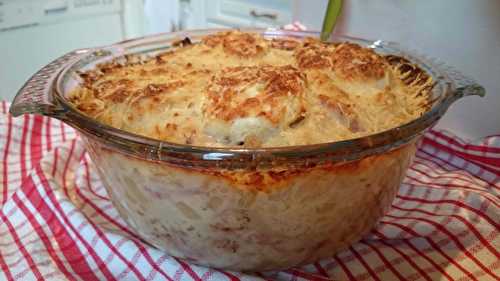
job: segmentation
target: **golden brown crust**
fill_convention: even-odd
[[[325,44],[316,40],[311,39],[307,39],[300,48],[295,49],[294,55],[296,60],[299,67],[303,69],[317,69],[332,68],[332,57],[334,53],[335,49],[334,45]]]
[[[379,79],[383,77],[385,73],[385,63],[383,58],[372,50],[367,48],[363,48],[358,45],[350,43],[343,43],[338,46],[332,56],[332,64],[334,71],[346,79]]]
[[[304,93],[304,89],[305,79],[304,75],[295,68],[289,65],[278,67],[265,65],[260,67],[237,67],[224,69],[219,73],[213,77],[207,88],[207,92],[208,102],[204,106],[204,111],[208,117],[212,117],[226,121],[230,121],[240,117],[257,116],[262,116],[275,124],[281,121],[286,113],[287,102],[283,100],[291,96],[297,97],[302,100],[300,104],[302,111],[305,111],[305,107],[302,97]],[[256,94],[245,95],[245,91],[251,90],[252,87],[262,88],[255,90]],[[262,105],[269,105],[267,108]]]
[[[132,104],[140,102],[143,99],[152,99],[153,102],[160,102],[160,96],[170,93],[177,89],[185,84],[185,82],[180,80],[181,81],[174,81],[167,83],[158,84],[154,83],[149,84],[145,87],[136,91],[134,95],[136,96]]]
[[[271,47],[273,48],[290,51],[295,49],[299,47],[301,44],[301,42],[297,40],[293,39],[289,39],[273,38],[271,41]]]
[[[305,42],[301,48],[296,49],[295,53],[295,57],[299,66],[304,69],[321,69],[330,68],[344,79],[357,79],[361,80],[368,79],[379,79],[383,77],[385,73],[385,63],[383,58],[372,50],[352,43],[332,44],[327,44],[310,39]]]
[[[206,36],[198,43],[193,44],[185,39],[177,41],[176,48],[148,59],[142,60],[136,56],[129,56],[98,66],[93,70],[81,73],[82,85],[69,96],[76,108],[106,124],[146,136],[169,141],[206,146],[232,146],[241,145],[249,147],[301,145],[342,140],[364,136],[392,128],[417,118],[429,107],[430,102],[428,97],[433,85],[432,79],[417,67],[402,58],[391,56],[383,57],[371,50],[352,43],[325,44],[314,38],[299,40],[292,38],[272,39],[268,40],[257,34],[234,31],[229,31]]]
[[[265,51],[267,43],[259,36],[255,34],[236,32],[226,32],[221,34],[209,35],[203,39],[203,43],[211,47],[215,47],[221,44],[225,53],[237,56],[244,58],[250,58],[255,57],[262,54]]]

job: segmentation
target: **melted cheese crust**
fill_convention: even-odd
[[[126,57],[124,62],[115,61],[101,65],[95,69],[81,74],[82,85],[70,93],[69,100],[79,110],[102,123],[137,134],[161,140],[184,144],[218,147],[268,147],[311,144],[338,141],[369,135],[401,125],[417,118],[427,110],[429,105],[429,94],[433,84],[430,77],[404,59],[392,56],[382,56],[369,49],[350,43],[325,44],[311,37],[301,41],[294,39],[266,39],[257,34],[232,31],[205,36],[200,43],[192,44],[186,39],[179,42],[174,49],[143,61],[135,57]]]

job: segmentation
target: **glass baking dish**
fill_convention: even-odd
[[[303,146],[252,149],[200,147],[159,141],[113,128],[89,118],[73,108],[66,98],[67,94],[80,83],[78,73],[93,68],[99,63],[121,58],[129,54],[149,56],[174,48],[173,43],[188,36],[195,43],[203,36],[220,31],[215,29],[162,34],[130,40],[104,47],[75,50],[57,59],[40,70],[27,82],[14,99],[10,112],[15,116],[27,113],[41,114],[59,119],[75,128],[84,142],[115,207],[130,227],[147,242],[172,255],[198,264],[227,269],[249,271],[276,270],[313,262],[332,255],[357,241],[373,227],[389,208],[414,154],[420,136],[439,119],[453,102],[467,95],[484,95],[484,89],[472,80],[443,64],[402,48],[396,43],[337,36],[333,41],[348,41],[372,48],[378,53],[406,59],[433,78],[435,82],[431,95],[432,104],[429,110],[416,120],[389,130],[357,139]],[[263,34],[267,38],[320,36],[314,32],[303,32],[268,29],[243,29]]]

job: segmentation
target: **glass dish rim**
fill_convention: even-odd
[[[122,51],[138,45],[149,45],[148,41],[159,39],[172,42],[183,37],[192,37],[196,35],[205,35],[228,29],[202,29],[158,34],[124,41],[104,47],[82,50],[82,56],[63,67],[58,74],[53,84],[53,97],[63,109],[56,117],[61,119],[87,134],[93,135],[124,152],[151,160],[157,160],[170,162],[175,159],[177,163],[185,165],[189,162],[202,162],[207,165],[214,161],[228,161],[229,167],[241,167],[246,166],[251,162],[259,166],[265,164],[272,165],[279,159],[292,162],[301,162],[305,159],[324,161],[346,161],[359,159],[369,155],[381,153],[398,147],[408,142],[434,124],[443,115],[450,104],[465,94],[457,92],[457,86],[447,73],[438,67],[431,61],[420,55],[404,49],[397,43],[363,39],[347,36],[336,36],[334,40],[362,42],[376,48],[383,48],[390,51],[395,50],[403,57],[433,73],[427,73],[442,84],[444,98],[421,116],[405,124],[377,133],[358,138],[331,142],[306,145],[258,148],[218,147],[195,146],[163,141],[142,136],[103,124],[85,115],[74,108],[64,96],[63,86],[64,78],[75,64],[79,62],[90,53],[98,51]],[[298,37],[302,38],[307,36],[318,37],[320,32],[310,31],[291,31],[272,29],[249,28],[238,29],[247,32],[257,32],[269,37]]]

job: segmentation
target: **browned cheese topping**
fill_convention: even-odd
[[[372,50],[352,43],[324,43],[312,38],[301,40],[291,38],[279,39],[267,39],[258,34],[230,31],[204,37],[200,42],[192,44],[188,38],[180,41],[169,51],[144,60],[131,56],[124,58],[124,62],[116,61],[100,65],[93,70],[81,74],[82,84],[71,93],[69,99],[77,109],[102,123],[137,134],[166,141],[191,145],[221,147],[268,147],[311,144],[337,141],[365,136],[396,127],[418,118],[428,109],[433,82],[431,78],[403,58],[379,55]]]

